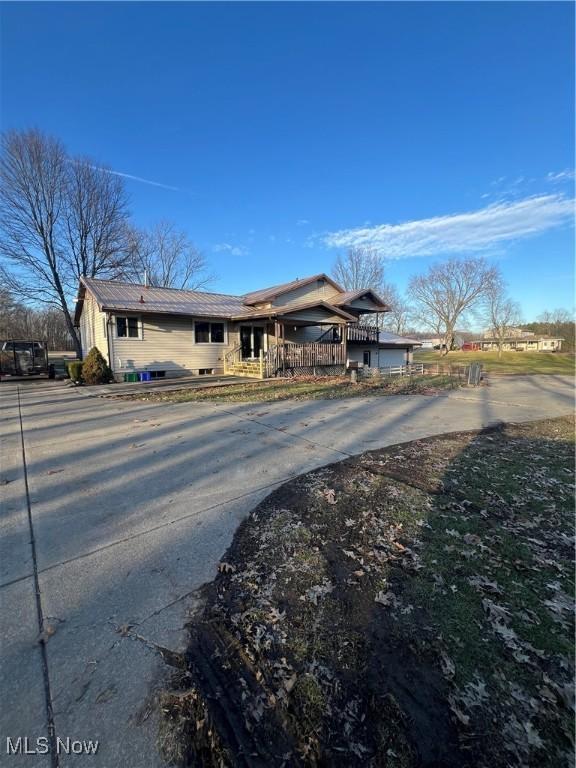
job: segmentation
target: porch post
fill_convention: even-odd
[[[344,363],[346,366],[347,356],[347,343],[348,329],[349,327],[347,322],[343,327],[342,338],[342,342],[344,349]]]
[[[280,343],[279,332],[279,323],[276,318],[274,323],[275,333],[275,370],[277,370],[279,366],[279,356],[280,352],[279,347]]]

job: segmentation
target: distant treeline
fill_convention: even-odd
[[[46,341],[50,350],[74,350],[74,344],[67,330],[65,320],[61,309],[49,306],[40,308],[29,307],[14,300],[8,291],[0,288],[0,339],[41,340]]]

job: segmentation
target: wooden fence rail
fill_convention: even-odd
[[[271,345],[265,357],[266,375],[272,375],[276,372],[288,369],[344,365],[346,361],[344,346],[340,344],[324,343],[305,343],[299,344],[289,343]]]

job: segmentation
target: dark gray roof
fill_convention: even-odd
[[[120,310],[153,313],[188,315],[212,317],[230,317],[251,314],[252,310],[243,303],[243,297],[223,294],[167,288],[162,288],[90,278],[83,278],[82,281],[94,296],[101,310],[114,311]]]

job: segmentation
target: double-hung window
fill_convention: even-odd
[[[224,322],[211,322],[197,321],[195,324],[195,343],[199,344],[206,343],[214,343],[223,344],[225,340]]]
[[[139,338],[140,334],[139,323],[139,318],[132,316],[116,316],[116,338]]]

